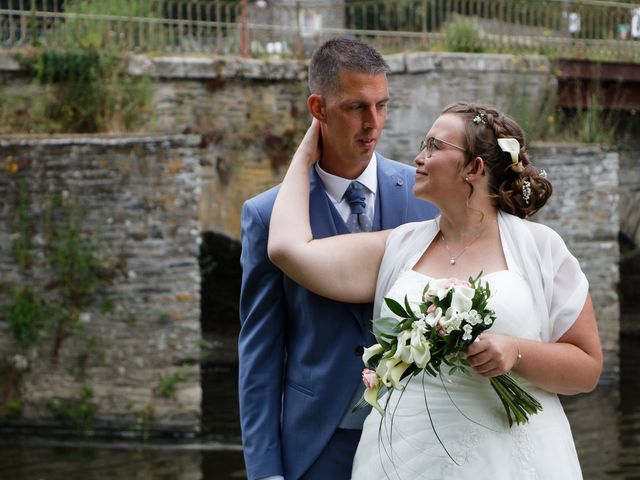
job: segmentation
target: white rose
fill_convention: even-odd
[[[464,333],[462,339],[463,341],[471,340],[472,336],[472,326],[468,324],[463,327]]]
[[[447,311],[444,317],[441,318],[439,324],[445,329],[446,333],[450,333],[450,332],[459,328],[463,320],[463,314],[458,313],[456,310],[451,307],[447,309]]]

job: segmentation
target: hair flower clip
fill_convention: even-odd
[[[524,172],[525,168],[519,158],[520,145],[517,139],[513,138],[498,138],[497,142],[502,151],[510,154],[512,161],[512,165],[511,167],[515,172],[520,173]]]
[[[480,124],[486,125],[487,123],[487,118],[485,114],[483,113],[479,113],[472,119],[473,123],[477,125]]]
[[[523,182],[522,189],[522,196],[524,201],[527,206],[528,204],[529,206],[532,189],[531,191],[531,185],[530,181],[526,180]]]
[[[539,177],[543,178],[547,178],[547,172],[543,169],[542,168],[539,172]]]

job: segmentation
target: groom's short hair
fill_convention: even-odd
[[[326,42],[315,51],[311,59],[308,76],[309,89],[312,94],[328,95],[334,93],[339,85],[339,76],[340,70],[345,69],[370,75],[387,74],[391,71],[382,56],[376,49],[364,42],[356,39],[342,38],[336,38]]]

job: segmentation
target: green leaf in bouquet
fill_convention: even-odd
[[[394,356],[397,350],[397,348],[398,346],[397,341],[392,344],[391,344],[389,349],[385,351],[384,358],[390,358]]]
[[[396,318],[388,317],[381,317],[373,321],[374,329],[374,333],[377,337],[378,333],[388,337],[395,337],[401,330],[399,327],[399,323]]]
[[[412,327],[413,322],[417,320],[417,318],[413,317],[415,318],[409,318],[399,323],[399,331],[402,331],[411,329]]]
[[[453,289],[450,289],[447,293],[444,299],[442,299],[443,309],[443,311],[447,311],[445,307],[451,305],[454,291]]]
[[[426,297],[426,293],[428,292],[430,285],[430,283],[427,283],[424,288],[422,292],[421,298],[423,301]]]
[[[391,347],[392,341],[396,339],[396,337],[391,338],[381,335],[375,335],[377,342],[378,343],[382,346],[384,351],[387,351]]]
[[[438,374],[436,369],[429,363],[422,369],[428,374],[433,377],[436,377],[437,375]]]
[[[370,366],[377,366],[384,354],[384,352],[371,356],[373,357],[370,357],[366,365],[370,368],[372,367]]]
[[[458,331],[452,331],[452,332],[443,337],[446,346],[449,347],[457,345],[460,339],[460,335]]]
[[[390,298],[384,298],[385,302],[388,307],[393,313],[402,318],[406,318],[410,317],[410,316],[400,304],[396,301]]]
[[[397,337],[392,337],[381,335],[377,335],[376,338],[377,342],[383,347],[383,351],[382,355],[383,359],[391,349],[394,348],[397,343]]]
[[[455,364],[448,371],[449,375],[453,375],[457,372],[461,372],[459,373],[463,374],[468,377],[471,377],[471,374],[468,369],[463,366],[459,364]]]
[[[436,376],[442,362],[442,358],[440,357],[435,357],[434,359],[433,355],[430,361],[425,368],[430,367],[433,372],[433,376]]]
[[[472,276],[469,276],[468,280],[471,286],[471,287],[475,289],[477,284],[479,280],[482,275],[483,272],[482,269],[474,279]]]
[[[410,315],[407,316],[411,317],[411,320],[417,320],[418,318],[413,311],[408,301],[408,299],[407,295],[405,295],[404,300],[404,304],[406,312]]]
[[[400,378],[400,380],[401,380],[411,375],[413,375],[419,371],[418,367],[414,364],[412,363],[402,374]]]

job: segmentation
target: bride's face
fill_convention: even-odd
[[[464,121],[461,116],[453,114],[445,114],[438,117],[424,139],[425,148],[414,158],[417,166],[414,190],[414,195],[418,198],[431,201],[437,205],[441,205],[443,201],[455,198],[458,194],[468,196],[469,190],[465,183],[462,171],[466,155],[463,137],[464,127]]]

